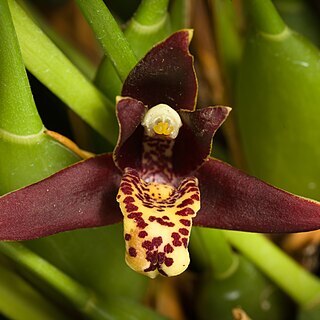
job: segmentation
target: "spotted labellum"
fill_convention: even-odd
[[[171,276],[181,274],[189,265],[188,243],[192,225],[256,232],[293,232],[313,230],[320,228],[320,203],[297,196],[271,186],[216,159],[209,157],[213,135],[225,120],[231,109],[223,106],[196,109],[197,83],[193,65],[193,59],[188,50],[192,32],[185,29],[174,34],[151,50],[133,69],[124,83],[121,97],[117,98],[116,111],[120,130],[117,144],[113,153],[96,156],[73,165],[39,182],[3,196],[0,200],[0,240],[24,240],[38,238],[73,229],[103,226],[123,221],[127,263],[131,268],[152,278],[158,275]]]

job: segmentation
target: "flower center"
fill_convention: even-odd
[[[144,126],[146,134],[151,137],[154,137],[155,135],[171,139],[175,139],[179,132],[180,127],[182,126],[182,122],[178,113],[174,109],[169,106],[165,104],[159,104],[148,110],[141,124]]]

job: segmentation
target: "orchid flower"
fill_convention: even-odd
[[[188,49],[192,34],[190,30],[181,30],[152,48],[130,73],[124,83],[121,97],[117,98],[116,110],[120,131],[117,145],[113,153],[96,156],[73,165],[39,182],[0,197],[0,240],[24,240],[38,238],[73,229],[103,226],[123,221],[126,247],[126,262],[134,270],[153,278],[159,274],[173,276],[182,273],[189,265],[188,243],[192,225],[256,232],[292,232],[312,230],[320,228],[320,206],[318,202],[297,196],[271,186],[219,160],[210,157],[212,138],[216,131],[223,123],[231,109],[223,106],[196,109],[197,83],[192,57]]]

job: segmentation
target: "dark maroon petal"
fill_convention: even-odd
[[[139,169],[141,166],[141,162],[143,143],[142,145],[144,129],[140,124],[147,110],[143,103],[131,98],[124,98],[120,97],[117,102],[116,110],[119,126],[119,136],[117,145],[114,151],[114,160],[118,167],[122,170],[128,167]]]
[[[194,220],[194,225],[218,228],[267,233],[276,232],[295,232],[313,230],[320,228],[320,203],[297,196],[271,186],[253,177],[251,177],[227,164],[211,158],[199,170],[196,174],[199,180],[201,196],[201,208]]]
[[[226,119],[231,109],[223,106],[218,106],[216,107],[210,107],[197,110],[193,112],[183,110],[179,111],[183,125],[180,129],[179,134],[175,142],[173,153],[173,170],[176,175],[180,176],[184,176],[197,169],[205,160],[209,156],[211,149],[213,135]]]
[[[115,167],[111,155],[107,154],[80,162],[57,173],[42,181],[0,197],[0,240],[27,240],[46,236],[60,232],[74,229],[101,226],[116,223],[122,220],[122,215],[116,201],[116,197],[121,177],[119,170]]]
[[[175,33],[167,39],[151,49],[147,54],[135,67],[130,73],[124,83],[122,91],[122,96],[126,96],[134,98],[141,101],[149,107],[162,103],[166,104],[175,109],[185,109],[192,110],[195,108],[195,104],[197,93],[197,82],[193,65],[193,58],[190,54],[188,49],[192,34],[192,30],[184,30]]]

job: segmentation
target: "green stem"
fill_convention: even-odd
[[[282,19],[275,8],[273,4],[270,0],[244,0],[244,4],[249,16],[249,20],[251,21],[253,25],[258,31],[269,34],[278,34],[284,31],[286,27]]]
[[[265,237],[263,235],[250,233],[230,231],[224,231],[224,233],[231,244],[245,255],[280,287],[303,308],[307,309],[315,305],[320,303],[320,281],[314,276],[300,266],[280,249]]]
[[[113,104],[98,90],[91,83],[62,53],[14,0],[8,0],[14,24],[22,51],[22,55],[26,66],[35,76],[64,102],[85,121],[110,142],[115,143],[117,136],[117,124],[114,112]]]
[[[151,26],[156,24],[164,18],[162,17],[166,17],[168,8],[169,0],[143,0],[139,6],[133,18],[133,20],[134,20],[140,24],[146,26]]]
[[[129,44],[114,18],[102,0],[76,0],[85,17],[92,28],[105,53],[109,58],[113,64],[121,80],[124,81],[131,70],[135,65],[137,61],[133,52]]]
[[[71,302],[77,310],[83,314],[87,319],[104,320],[120,319],[127,320],[145,320],[149,319],[160,320],[164,320],[164,318],[135,302],[117,297],[111,297],[107,299],[101,299],[91,291],[74,280],[44,259],[33,252],[20,243],[0,242],[0,252],[11,259],[15,262],[47,283],[54,288]]]
[[[17,135],[28,135],[35,134],[41,131],[43,127],[42,121],[39,116],[32,96],[25,69],[23,63],[18,43],[8,5],[7,0],[0,0],[0,84],[1,82],[0,97],[1,108],[0,117],[0,125],[1,129]]]
[[[214,277],[221,279],[231,276],[236,269],[238,258],[233,252],[222,231],[217,229],[201,228],[193,228],[193,236],[197,237],[197,241],[192,244],[193,251],[202,251],[203,255],[199,257],[204,265],[209,265],[212,270]]]
[[[45,260],[38,256],[21,244],[19,243],[0,242],[0,251],[8,257],[36,275],[40,278],[44,280],[53,287],[60,292],[72,302],[76,308],[84,311],[92,299],[94,299],[93,294],[82,286]]]
[[[186,28],[188,28],[190,24],[190,9],[191,5],[190,0],[172,0],[170,6],[170,14],[172,29],[173,31],[177,31]]]
[[[63,319],[67,320],[66,316],[59,312],[57,308],[47,300],[28,283],[23,279],[8,268],[6,268],[2,265],[0,265],[0,313],[11,319],[20,320],[25,320],[27,314],[29,319],[38,320],[46,320]]]

